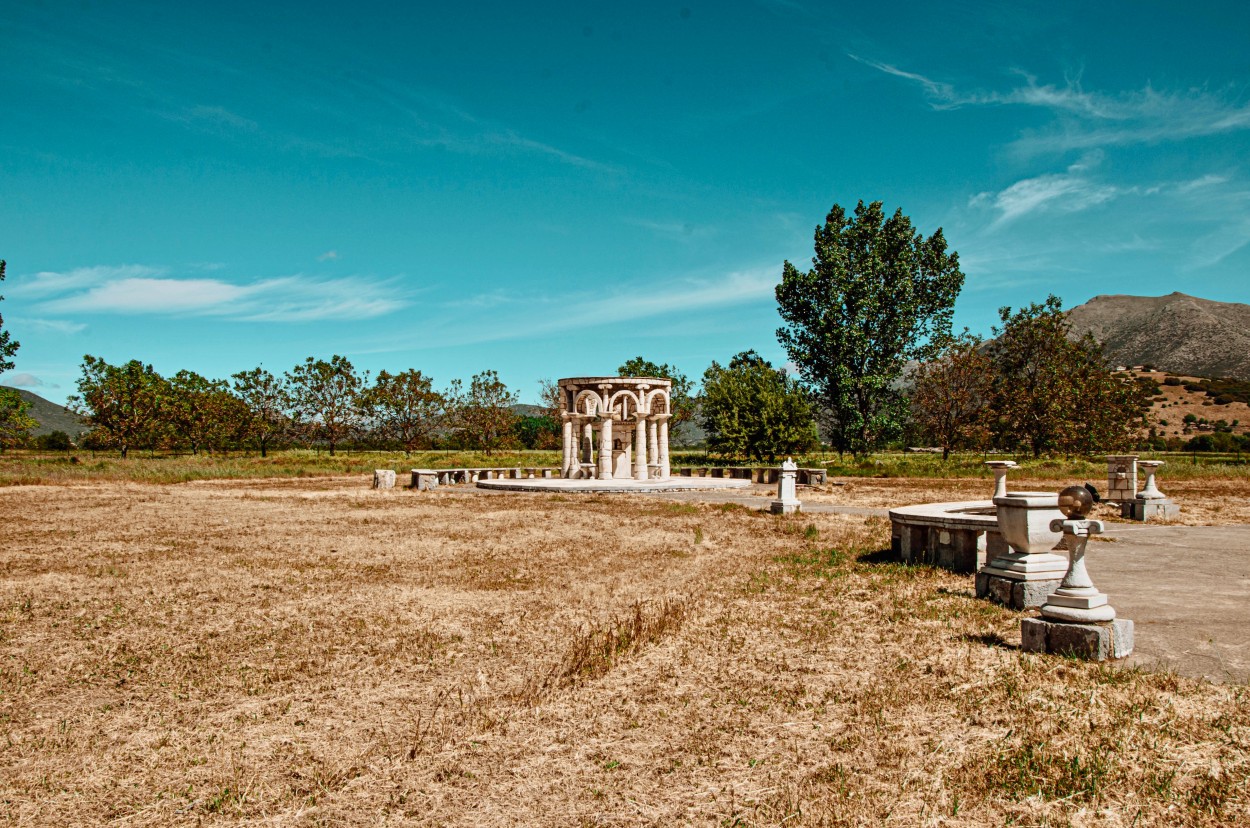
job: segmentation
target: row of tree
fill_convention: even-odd
[[[435,445],[436,440],[457,447],[493,450],[507,444],[517,424],[516,397],[492,370],[476,374],[466,388],[458,379],[439,392],[430,377],[411,369],[394,375],[384,370],[371,380],[368,372],[359,372],[346,357],[335,355],[328,360],[309,358],[280,376],[260,367],[234,374],[230,380],[211,380],[186,369],[164,378],[151,366],[135,359],[117,366],[87,354],[71,405],[92,427],[86,439],[88,446],[116,448],[125,458],[132,448],[185,448],[196,454],[253,445],[264,457],[272,446],[293,441],[325,445],[331,455],[345,442],[362,440],[401,448],[406,452]]]

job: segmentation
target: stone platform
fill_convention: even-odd
[[[1072,656],[1095,661],[1124,658],[1132,653],[1134,645],[1134,625],[1132,620],[1120,619],[1102,623],[1079,623],[1057,622],[1041,618],[1024,618],[1021,623],[1022,650]]]
[[[666,479],[637,480],[631,479],[566,479],[562,478],[542,479],[508,479],[478,480],[476,484],[478,488],[493,490],[530,492],[611,493],[655,493],[712,490],[744,489],[750,487],[751,481],[747,479],[713,478],[681,478],[671,477]]]

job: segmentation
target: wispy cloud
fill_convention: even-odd
[[[9,320],[13,326],[14,330],[21,331],[32,330],[30,331],[49,332],[64,335],[78,334],[87,328],[87,324],[68,320],[19,317],[15,317]]]
[[[1144,88],[1112,94],[1083,90],[1078,79],[1070,79],[1063,85],[1039,83],[1035,77],[1023,72],[1015,72],[1024,82],[1006,90],[964,91],[951,84],[889,64],[850,54],[851,58],[880,72],[918,84],[934,109],[954,109],[963,107],[1016,105],[1042,108],[1056,114],[1057,120],[1053,126],[1023,135],[1013,146],[1026,155],[1110,146],[1170,141],[1250,129],[1250,105],[1233,101],[1231,93],[1225,94],[1205,89],[1160,91],[1148,84]]]
[[[330,261],[335,261],[340,258],[340,254],[335,250],[330,250],[323,253],[317,257],[317,261],[321,262]]]
[[[30,373],[16,373],[5,377],[5,384],[13,387],[24,388],[31,388],[44,386],[45,384],[41,379]]]
[[[1047,174],[1018,181],[997,193],[982,192],[970,198],[970,206],[989,204],[1000,212],[992,226],[998,226],[1030,214],[1043,211],[1078,212],[1109,201],[1126,191],[1111,185],[1098,183],[1084,175],[1101,159],[1088,157],[1069,166],[1067,172],[1060,174]]]
[[[377,280],[359,276],[327,280],[302,274],[240,283],[211,278],[183,278],[170,274],[166,269],[141,266],[84,268],[64,273],[44,272],[18,283],[28,296],[41,298],[35,306],[39,312],[53,314],[83,314],[205,316],[227,317],[243,321],[299,322],[326,319],[365,319],[384,315],[405,307],[409,302],[395,280]]]

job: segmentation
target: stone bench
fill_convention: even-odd
[[[1009,550],[999,531],[995,508],[991,500],[924,504],[890,509],[892,550],[902,562],[912,564],[930,564],[960,572],[976,572],[984,555],[986,562]]]

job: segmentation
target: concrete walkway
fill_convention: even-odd
[[[1118,615],[1135,621],[1135,651],[1128,661],[1145,667],[1171,669],[1178,673],[1240,683],[1250,682],[1250,526],[1199,527],[1108,524],[1105,536],[1113,542],[1090,542],[1086,557],[1087,568],[1096,586],[1107,594]]]

